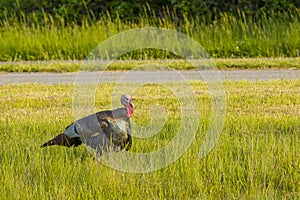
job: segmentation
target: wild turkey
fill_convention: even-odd
[[[124,106],[124,108],[118,108],[114,110],[109,110],[98,112],[94,114],[80,119],[74,122],[65,129],[65,131],[49,141],[40,146],[43,147],[54,145],[60,145],[69,147],[73,146],[75,147],[80,145],[84,143],[89,146],[96,150],[99,157],[104,153],[107,153],[111,150],[116,152],[120,151],[124,149],[129,150],[132,144],[131,135],[130,117],[133,117],[134,107],[132,101],[134,99],[129,95],[121,95],[121,102]]]

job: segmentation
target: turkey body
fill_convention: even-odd
[[[130,102],[134,99],[128,95],[124,95],[121,97],[121,101],[125,108],[118,108],[114,110],[107,110],[96,113],[77,120],[68,126],[66,127],[65,131],[42,145],[41,147],[43,147],[55,145],[59,145],[69,147],[73,146],[76,147],[83,143],[88,146],[95,150],[98,156],[111,152],[111,151],[118,152],[124,149],[128,151],[132,144],[131,131],[130,118],[133,114],[133,104]]]

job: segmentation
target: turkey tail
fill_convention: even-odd
[[[58,135],[54,138],[50,140],[42,145],[41,144],[41,148],[43,147],[55,145],[60,145],[68,147],[75,146],[73,147],[79,146],[82,142],[80,138],[78,137],[73,138],[69,138],[63,133],[62,133]]]

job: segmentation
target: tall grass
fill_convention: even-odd
[[[96,23],[91,23],[86,20],[82,22],[82,25],[72,24],[65,24],[63,19],[55,21],[52,16],[45,13],[43,23],[38,22],[34,17],[28,18],[25,15],[22,20],[17,21],[13,16],[7,16],[5,21],[0,22],[0,61],[29,60],[47,60],[70,59],[85,59],[89,52],[97,45],[106,39],[119,32],[135,28],[139,28],[152,26],[176,30],[188,35],[197,41],[214,57],[294,57],[299,56],[300,44],[300,10],[288,11],[275,17],[269,17],[262,15],[260,21],[254,21],[241,12],[239,16],[223,13],[220,18],[214,21],[209,21],[203,16],[191,19],[185,16],[182,21],[174,20],[173,12],[166,12],[164,17],[159,18],[152,14],[148,14],[138,22],[121,22],[119,18],[113,19],[108,14]],[[158,50],[132,52],[122,57],[128,59],[146,57],[151,59],[156,58],[166,57],[166,54]]]
[[[38,148],[42,143],[64,129],[72,120],[72,85],[6,85],[0,87],[0,155],[0,169],[1,199],[139,199],[143,198],[152,199],[286,199],[296,199],[300,194],[300,162],[299,158],[300,140],[300,118],[299,114],[300,106],[299,80],[287,81],[281,81],[233,82],[226,82],[225,86],[227,93],[227,114],[225,126],[218,144],[208,156],[202,159],[198,157],[199,149],[210,119],[210,98],[205,84],[198,82],[190,83],[198,96],[201,113],[201,117],[197,134],[191,146],[185,154],[174,163],[160,170],[145,174],[134,174],[119,172],[98,163],[86,150],[84,146],[77,148],[52,147],[45,149]],[[172,140],[175,129],[179,122],[180,112],[176,98],[171,92],[156,85],[147,85],[135,91],[136,103],[136,110],[133,122],[140,124],[147,124],[149,119],[148,115],[149,105],[160,105],[164,106],[169,117],[165,128],[156,136],[145,140],[134,138],[132,151],[143,152]],[[108,109],[114,84],[104,84],[99,87],[96,94],[96,110]]]

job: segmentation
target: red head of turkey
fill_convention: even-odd
[[[132,117],[133,115],[134,110],[134,106],[132,102],[134,100],[136,100],[130,96],[131,95],[125,94],[121,96],[121,101],[122,105],[124,105],[127,111],[127,112],[126,116],[128,117]]]

